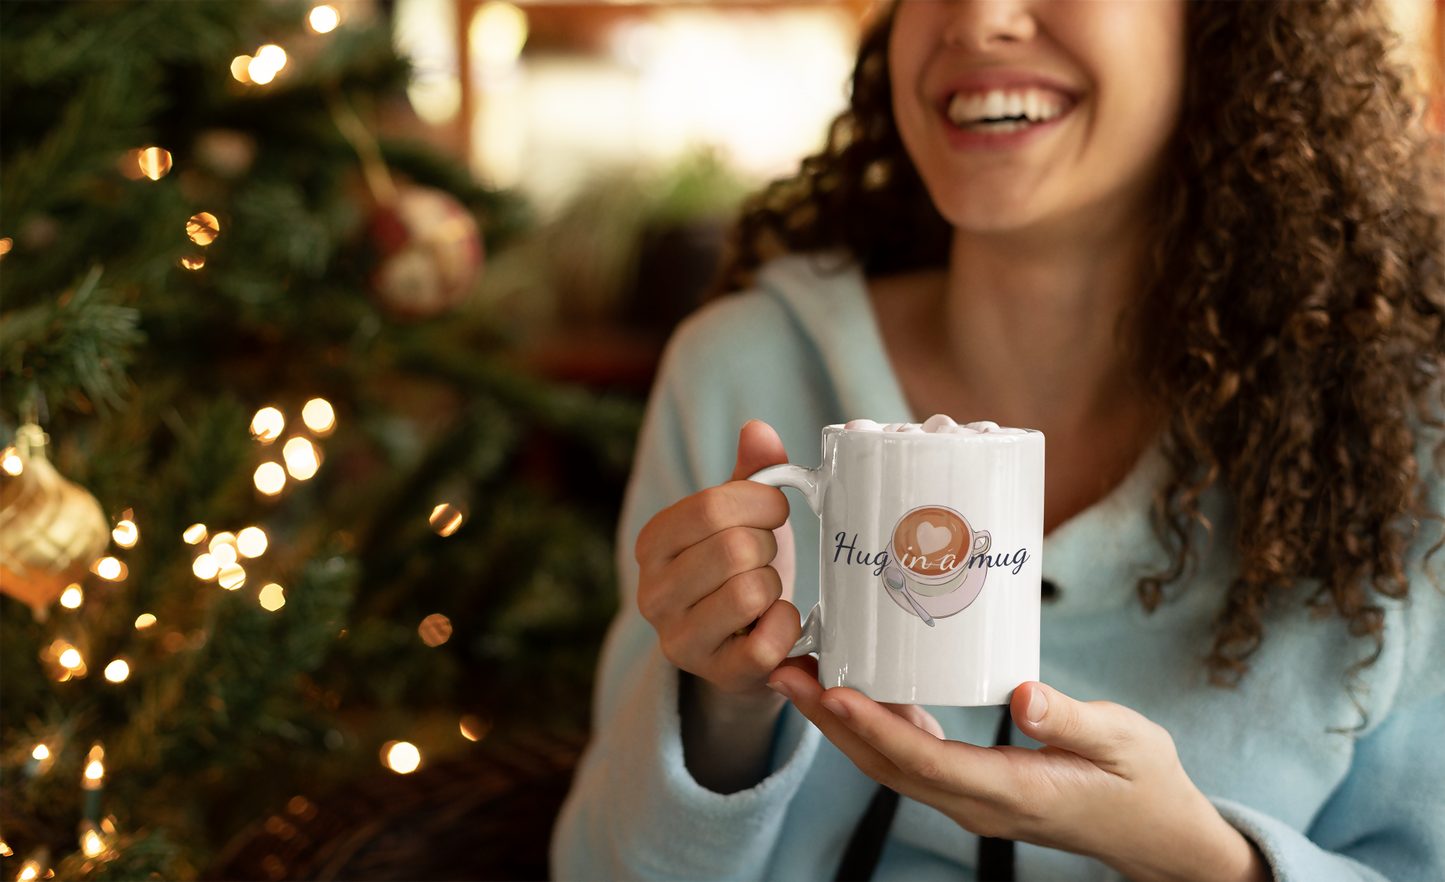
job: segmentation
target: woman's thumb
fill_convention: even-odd
[[[776,431],[768,424],[759,420],[749,420],[740,431],[736,464],[731,480],[743,480],[760,470],[766,467],[787,462],[787,456],[783,445]]]
[[[1016,689],[1011,702],[1011,710],[1014,721],[1022,733],[1041,743],[1066,750],[1095,761],[1106,762],[1122,758],[1134,741],[1143,734],[1142,727],[1151,725],[1144,717],[1122,706],[1109,702],[1079,702],[1050,687],[1038,682],[1027,682]]]

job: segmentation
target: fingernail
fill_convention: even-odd
[[[825,698],[820,701],[828,710],[841,719],[848,719],[850,715],[848,710],[842,702],[834,698]]]
[[[1041,689],[1035,689],[1026,709],[1026,715],[1029,721],[1034,724],[1038,724],[1047,712],[1048,706],[1047,700]]]
[[[785,684],[780,681],[769,681],[766,685],[789,701],[792,701],[794,697],[792,691]]]

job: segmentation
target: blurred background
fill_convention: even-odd
[[[645,398],[667,334],[707,293],[740,200],[822,146],[829,121],[843,109],[858,35],[886,6],[873,2],[504,3],[473,0],[335,0],[329,3],[3,3],[0,12],[0,700],[0,875],[5,879],[543,879],[549,828],[587,734],[593,665],[616,600],[613,529]],[[1424,124],[1440,134],[1443,0],[1398,0],[1383,5],[1431,103]]]

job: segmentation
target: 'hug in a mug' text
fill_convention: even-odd
[[[1012,553],[978,554],[971,555],[965,564],[962,560],[950,561],[950,555],[939,562],[940,572],[948,572],[962,567],[966,569],[983,568],[1011,568],[1012,574],[1017,575],[1030,556],[1026,549],[1020,548]],[[850,538],[844,531],[835,535],[836,547],[833,562],[874,567],[873,575],[879,576],[889,563],[890,555],[886,549],[871,554],[857,550],[857,532]],[[905,561],[899,561],[905,566],[910,565]]]

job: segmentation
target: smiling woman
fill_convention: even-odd
[[[1018,841],[1008,873],[1021,878],[1432,879],[1445,870],[1445,677],[1445,593],[1441,593],[1445,315],[1438,145],[1428,140],[1376,9],[1359,3],[989,2],[896,4],[861,44],[849,110],[834,123],[827,148],[749,202],[738,224],[721,297],[677,332],[653,395],[623,515],[622,606],[603,659],[594,738],[554,836],[553,865],[562,877],[981,878],[1002,866],[982,859],[1005,839]],[[791,551],[818,541],[818,524],[776,491],[741,479],[811,447],[821,426],[857,418],[906,423],[927,412],[1039,429],[1048,437],[1041,566],[1052,597],[1042,613],[1041,680],[1016,684],[1003,720],[995,708],[884,706],[849,688],[822,689],[811,660],[784,660],[800,632],[796,609],[817,599],[818,564]],[[854,848],[871,828],[875,863],[853,861]],[[874,781],[904,797],[890,815]],[[907,667],[910,656],[869,662]]]

